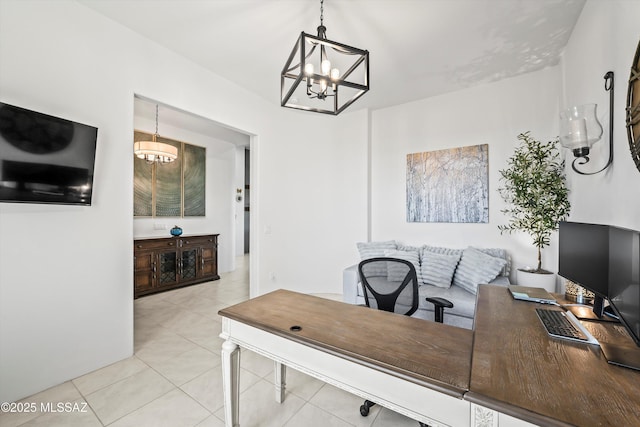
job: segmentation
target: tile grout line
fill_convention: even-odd
[[[77,386],[73,381],[74,380],[70,380],[70,381],[73,386],[81,396],[83,401],[87,403],[87,405],[91,410],[94,416],[99,423],[104,427],[105,425],[98,415],[95,410],[92,406],[87,399],[85,395]]]

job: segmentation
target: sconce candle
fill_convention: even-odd
[[[589,153],[590,147],[602,137],[603,130],[596,116],[597,104],[585,104],[587,105],[575,106],[564,110],[560,115],[561,119],[560,138],[562,146],[571,149],[577,157],[586,157]]]
[[[571,138],[573,143],[579,145],[587,142],[587,134],[586,123],[585,119],[575,119],[570,121],[571,127]]]
[[[588,104],[572,107],[565,110],[560,113],[560,133],[559,138],[562,146],[571,150],[575,157],[572,163],[572,169],[577,173],[584,175],[592,175],[604,171],[613,162],[613,123],[614,75],[613,71],[609,71],[604,75],[605,83],[605,90],[609,92],[609,158],[605,166],[600,170],[593,172],[585,172],[578,169],[575,165],[583,165],[589,162],[589,152],[593,144],[600,140],[604,131],[598,119],[596,114],[597,104]]]

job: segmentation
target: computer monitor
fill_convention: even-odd
[[[636,345],[640,346],[640,231],[631,230],[617,227],[610,227],[609,243],[609,293],[608,298],[611,305],[632,337]]]
[[[605,225],[571,222],[559,222],[559,275],[581,286],[595,294],[593,309],[594,314],[599,318],[603,318],[604,308],[604,301],[609,295],[608,283],[609,279],[609,226]]]

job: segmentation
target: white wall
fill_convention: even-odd
[[[426,244],[462,248],[472,245],[483,247],[506,247],[512,256],[514,267],[535,266],[537,254],[527,234],[501,234],[496,226],[508,223],[501,211],[505,205],[497,191],[500,186],[498,171],[507,167],[507,160],[513,153],[519,133],[529,131],[538,139],[548,141],[557,137],[558,109],[560,86],[560,72],[558,66],[537,72],[465,90],[373,112],[371,184],[372,190],[371,218],[372,240],[394,239],[410,245]],[[489,144],[489,224],[411,223],[406,222],[406,154],[473,145]],[[543,267],[553,271],[557,266],[553,246],[543,250]]]
[[[310,292],[339,292],[344,259],[364,227],[366,211],[362,188],[366,186],[366,114],[357,113],[335,118],[280,108],[278,100],[279,69],[274,71],[271,81],[274,97],[267,102],[73,1],[2,0],[0,7],[0,97],[6,102],[99,127],[93,207],[77,207],[0,203],[0,402],[18,399],[132,355],[133,350],[132,241],[134,237],[132,135],[134,127],[133,96],[139,94],[252,135],[252,219],[251,274],[252,296],[280,287]],[[277,281],[268,281],[269,271],[276,272]],[[218,219],[232,227],[233,217]],[[265,224],[273,233],[264,235]]]
[[[604,74],[608,71],[615,71],[614,107],[614,162],[606,171],[590,176],[578,175],[567,166],[572,192],[569,196],[573,206],[571,220],[576,221],[615,225],[640,230],[640,173],[636,168],[630,155],[625,125],[625,109],[630,68],[640,37],[640,2],[624,0],[598,1],[590,0],[585,6],[564,53],[562,63],[564,87],[564,107],[589,103],[598,103],[598,115],[604,129],[603,139],[592,148],[591,163],[595,167],[586,170],[596,171],[605,165],[609,149],[608,127],[609,123],[609,93],[604,90]],[[567,158],[572,161],[573,155]]]
[[[186,129],[163,124],[161,136],[206,148],[206,201],[204,217],[178,217],[134,218],[134,238],[170,237],[169,230],[175,225],[181,226],[185,235],[208,234],[220,234],[218,242],[218,273],[232,271],[235,267],[236,238],[235,221],[235,184],[237,147],[232,143],[223,141]],[[135,115],[134,120],[134,129],[152,133],[155,129],[155,120]],[[155,225],[167,227],[162,230],[155,229]]]
[[[260,251],[260,272],[265,280],[261,282],[260,293],[280,288],[294,289],[303,292],[328,293],[342,293],[342,269],[358,261],[355,242],[366,239],[367,127],[367,111],[344,112],[339,116],[315,115],[313,124],[306,120],[308,113],[292,111],[285,131],[297,137],[288,141],[282,141],[278,148],[261,156],[260,198],[257,202],[261,225],[251,229],[252,236],[258,235],[261,240]],[[252,215],[255,215],[253,197],[256,180],[252,175]],[[265,185],[264,179],[274,185]]]

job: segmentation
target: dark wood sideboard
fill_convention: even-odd
[[[134,298],[185,286],[219,279],[217,267],[217,248],[218,234],[210,235],[184,236],[165,238],[158,238],[134,240]]]

